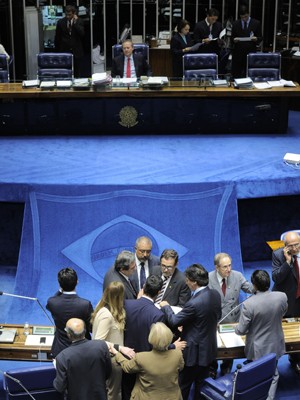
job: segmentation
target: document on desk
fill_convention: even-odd
[[[156,76],[152,77],[148,77],[147,83],[150,84],[155,84],[168,83],[168,77],[164,76]]]
[[[257,82],[252,85],[257,89],[270,89],[273,87],[267,82]]]
[[[229,333],[225,333],[219,334],[223,343],[224,344],[226,348],[238,347],[245,346],[245,343],[241,336],[238,335],[233,332],[227,332]]]
[[[288,81],[284,79],[279,79],[281,80],[273,81],[268,81],[267,83],[272,87],[296,87],[296,86],[293,81]]]

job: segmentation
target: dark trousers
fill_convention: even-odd
[[[136,374],[130,374],[123,372],[122,377],[122,400],[130,400],[131,394],[132,391],[135,384],[136,378]]]
[[[183,400],[188,400],[191,387],[194,382],[194,395],[193,400],[205,399],[200,394],[200,389],[203,383],[204,379],[209,376],[209,366],[193,366],[189,367],[185,366],[179,374],[179,384],[182,394]]]

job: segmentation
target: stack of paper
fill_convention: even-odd
[[[110,84],[112,80],[111,76],[105,72],[103,73],[96,73],[92,75],[92,84],[95,85],[105,85]]]
[[[272,87],[296,87],[296,86],[293,81],[289,81],[282,79],[275,81],[268,81],[267,83]]]
[[[56,83],[57,88],[62,88],[60,89],[67,88],[71,88],[72,84],[72,81],[70,80],[57,80]]]
[[[234,85],[236,88],[245,89],[249,89],[253,88],[253,82],[251,78],[237,78],[239,79],[234,79]]]
[[[225,79],[216,79],[218,80],[213,80],[213,85],[217,87],[228,87],[228,81]]]
[[[39,86],[39,80],[35,79],[36,80],[24,80],[22,84],[22,85],[24,88],[37,87]]]
[[[40,84],[40,88],[43,89],[51,89],[55,87],[55,81],[42,81]]]

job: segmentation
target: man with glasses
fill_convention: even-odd
[[[184,274],[177,268],[179,255],[175,250],[171,249],[165,249],[161,255],[160,260],[160,266],[157,266],[153,273],[158,275],[162,277],[163,281],[163,286],[158,295],[156,299],[155,303],[158,304],[162,301],[167,301],[169,305],[174,306],[183,307],[190,298],[190,291],[188,286],[187,286]]]
[[[148,276],[152,275],[153,273],[154,266],[157,266],[159,263],[159,258],[156,256],[151,254],[152,248],[152,242],[150,238],[146,236],[142,236],[137,238],[135,244],[135,258],[136,270],[130,278],[137,292],[138,293],[143,287]]]
[[[272,278],[274,282],[273,291],[280,291],[286,293],[288,300],[288,308],[285,317],[300,317],[300,286],[299,271],[300,259],[299,261],[300,253],[300,235],[296,232],[290,231],[285,235],[284,242],[284,247],[274,251],[272,255]],[[289,355],[289,358],[291,365],[298,374],[300,374],[300,355],[296,353]]]
[[[215,270],[209,273],[209,287],[218,291],[221,296],[222,310],[222,314],[221,323],[231,323],[238,322],[240,314],[239,300],[241,290],[246,293],[253,293],[253,285],[243,276],[241,272],[232,270],[232,260],[229,254],[225,253],[217,253],[214,258]],[[232,367],[233,361],[232,359],[227,359],[222,361],[221,366],[221,375],[224,375],[230,372]],[[211,377],[216,377],[218,366],[216,359],[211,366]]]

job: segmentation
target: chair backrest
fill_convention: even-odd
[[[288,232],[294,232],[298,233],[299,236],[300,234],[300,229],[296,230],[290,230],[285,232],[281,234],[280,240],[283,241],[285,240],[285,237]]]
[[[236,380],[234,387],[234,400],[247,400],[266,399],[275,371],[276,367],[276,354],[270,353],[246,365],[237,373]]]
[[[39,53],[37,56],[37,62],[38,66],[37,79],[41,80],[62,79],[73,79],[73,55],[70,53]]]
[[[257,53],[249,53],[247,56],[247,76],[251,78],[254,82],[257,81],[268,81],[277,80],[281,79],[281,53]]]
[[[218,73],[218,58],[217,54],[213,53],[198,53],[196,54],[187,54],[183,55],[183,69],[184,77],[188,79],[199,79],[202,77],[210,77],[213,79],[217,79]]]
[[[1,83],[5,83],[9,82],[10,79],[9,74],[9,62],[6,55],[4,54],[0,54],[0,81]]]
[[[25,387],[36,400],[54,400],[63,399],[62,395],[55,390],[53,386],[53,381],[56,375],[56,371],[52,363],[51,364],[43,365],[36,367],[19,368],[6,371],[3,382],[4,388],[6,395],[6,400],[16,399],[21,400],[30,398],[24,389]],[[20,384],[13,380],[12,378],[20,381]]]
[[[139,44],[135,43],[134,45],[133,43],[134,51],[135,53],[140,54],[142,54],[146,59],[148,63],[149,61],[149,47],[148,45],[143,43]],[[112,58],[114,58],[122,54],[122,45],[120,44],[116,44],[112,46]]]

